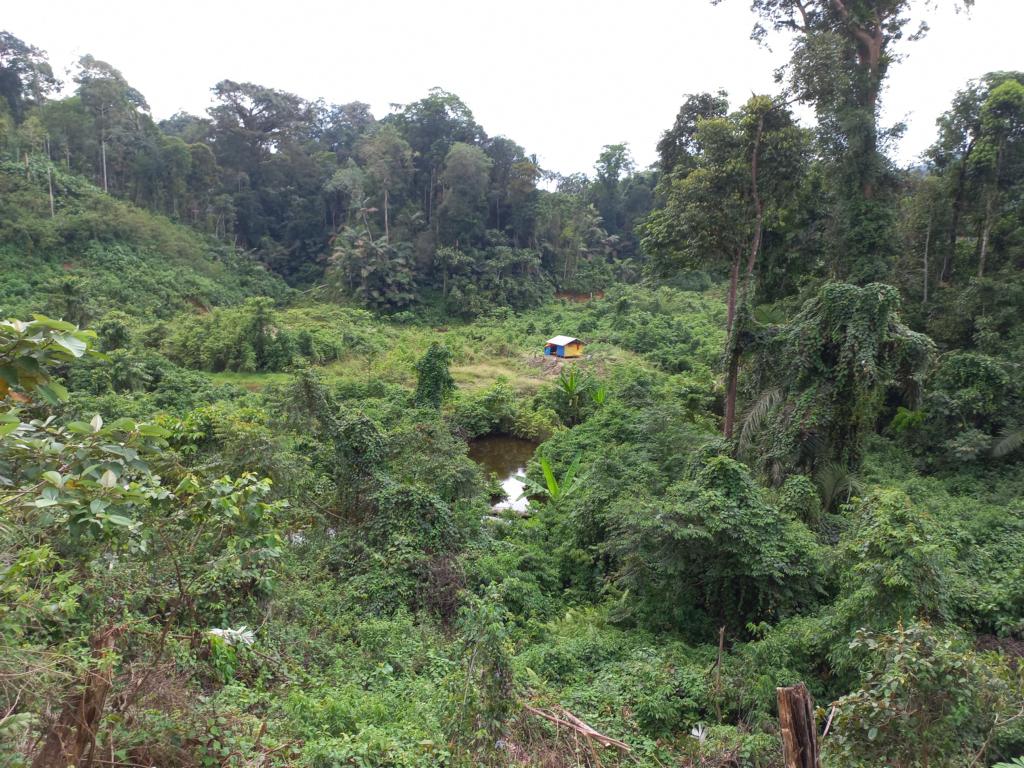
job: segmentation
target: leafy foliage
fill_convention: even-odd
[[[860,632],[851,643],[852,649],[865,649],[869,658],[859,690],[835,702],[834,739],[828,742],[829,752],[846,764],[857,766],[884,763],[899,766],[962,765],[981,753],[1020,695],[1020,681],[998,661],[967,649],[958,638],[942,634],[926,624],[898,625],[892,633],[881,636]]]
[[[435,342],[428,349],[423,358],[418,361],[416,366],[418,377],[415,398],[416,404],[423,407],[440,408],[447,395],[456,387],[449,371],[449,364],[451,360],[451,353],[446,347]]]

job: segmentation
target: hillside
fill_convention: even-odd
[[[80,177],[63,172],[58,165],[36,160],[27,164],[0,163],[0,316],[9,317],[43,311],[85,324],[116,308],[142,318],[166,318],[185,309],[206,310],[213,306],[237,303],[247,296],[260,295],[282,298],[288,293],[284,283],[258,263],[226,245],[161,216],[113,198]],[[49,180],[53,186],[53,216],[50,209]]]

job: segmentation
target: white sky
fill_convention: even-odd
[[[193,2],[51,0],[46,3],[6,3],[0,26],[46,50],[59,73],[86,52],[113,64],[146,96],[157,120],[181,109],[201,114],[209,104],[209,88],[220,79],[251,81],[331,102],[366,101],[379,118],[388,112],[390,103],[415,101],[436,85],[460,95],[489,135],[507,135],[536,155],[549,170],[590,172],[602,145],[627,141],[640,167],[655,161],[657,137],[672,123],[684,93],[725,88],[735,104],[753,92],[774,92],[772,71],[789,56],[787,43],[776,38],[771,53],[748,39],[754,19],[747,0],[725,0],[715,8],[706,0],[527,0],[497,3],[492,0],[337,0],[333,2],[244,0]],[[922,42],[901,45],[908,58],[891,68],[883,118],[888,122],[904,120],[910,125],[897,154],[900,162],[911,162],[934,138],[934,120],[968,79],[996,69],[1024,69],[1020,32],[1024,16],[1024,0],[979,0],[969,17],[948,10],[953,0],[940,0],[943,9],[927,13],[932,31]]]

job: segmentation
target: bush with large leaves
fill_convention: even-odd
[[[745,466],[725,456],[712,456],[698,462],[687,477],[671,486],[663,497],[631,497],[618,500],[607,516],[612,529],[605,547],[619,559],[618,584],[629,591],[633,611],[647,623],[688,630],[698,637],[711,637],[719,626],[725,625],[733,632],[742,632],[748,623],[773,619],[814,603],[814,592],[821,567],[819,550],[813,534],[804,524],[769,503]]]
[[[63,422],[50,408],[68,397],[53,373],[62,366],[89,353],[95,336],[58,321],[40,317],[29,323],[10,321],[0,324],[0,370],[3,382],[0,416],[0,588],[6,608],[0,612],[0,668],[7,683],[0,694],[4,711],[40,733],[40,765],[78,763],[103,719],[107,691],[155,666],[181,641],[195,653],[208,648],[211,627],[257,614],[257,599],[269,589],[281,542],[277,532],[286,503],[269,500],[270,482],[250,475],[212,480],[181,470],[165,452],[167,432],[159,425],[126,419]],[[23,731],[3,735],[15,740],[2,746],[11,753],[37,740],[24,737]],[[140,692],[129,687],[120,705],[123,712]]]

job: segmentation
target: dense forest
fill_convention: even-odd
[[[752,0],[754,38],[792,47],[775,92],[740,98],[715,88],[686,96],[657,146],[658,163],[638,169],[626,143],[606,144],[590,174],[559,175],[510,138],[489,135],[458,96],[440,88],[378,116],[364,103],[332,104],[249,82],[217,81],[208,113],[158,119],[116,66],[86,54],[61,82],[44,49],[0,31],[0,768],[544,766],[969,768],[1024,766],[1024,72],[983,72],[958,87],[921,162],[901,168],[891,153],[904,127],[880,120],[887,76],[927,27],[908,0]],[[545,340],[567,333],[586,344],[580,359],[544,355]],[[515,448],[530,458],[506,472],[480,456]],[[795,725],[789,695],[809,707]]]

